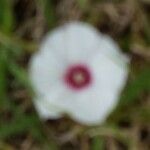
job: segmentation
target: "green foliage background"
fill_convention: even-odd
[[[105,1],[101,0],[42,0],[0,0],[0,150],[57,150],[61,149],[68,150],[90,150],[106,150],[104,149],[113,150],[149,150],[150,127],[149,129],[150,121],[150,66],[150,12],[149,14],[150,2],[147,0],[110,0]],[[68,20],[80,20],[85,21],[93,25],[103,32],[113,37],[124,51],[130,55],[132,59],[130,72],[128,82],[122,94],[117,108],[110,116],[104,124],[94,127],[87,127],[73,122],[68,116],[56,121],[41,122],[34,109],[32,102],[32,91],[27,72],[28,64],[31,55],[38,50],[38,45],[45,33],[50,30]]]

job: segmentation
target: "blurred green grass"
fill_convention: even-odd
[[[40,149],[44,150],[67,149],[98,150],[111,149],[110,147],[118,148],[119,149],[142,150],[139,146],[140,142],[144,150],[148,149],[148,142],[138,138],[143,134],[143,128],[149,136],[150,113],[149,108],[150,92],[150,72],[149,57],[147,57],[149,53],[150,47],[149,16],[147,10],[147,6],[149,9],[149,4],[141,3],[138,1],[131,5],[129,1],[102,1],[95,0],[91,1],[85,0],[71,1],[73,2],[63,0],[62,2],[51,0],[23,1],[0,0],[0,149],[4,150],[23,149],[22,144],[27,140],[29,144],[29,150]],[[33,52],[37,50],[39,42],[44,33],[65,21],[69,19],[79,19],[91,23],[103,32],[108,33],[116,39],[124,51],[128,52],[132,56],[131,69],[127,85],[121,96],[117,109],[111,114],[106,123],[97,127],[85,127],[77,124],[68,118],[64,118],[57,122],[50,121],[50,123],[42,123],[39,119],[34,109],[32,102],[32,92],[30,83],[28,79],[27,67],[29,59]],[[116,9],[119,9],[117,13],[123,9],[128,12],[132,7],[136,7],[133,10],[135,19],[128,20],[129,22],[125,27],[119,23],[118,24],[106,13]],[[67,140],[64,144],[57,136],[63,137],[69,133],[72,135],[72,139]],[[136,45],[140,44],[143,49],[138,53],[132,50],[132,46]],[[37,28],[38,32],[42,32],[37,39],[36,35],[31,35],[33,28]],[[144,21],[144,22],[141,26],[141,22],[136,20],[137,11]],[[117,25],[121,28],[119,34],[116,28],[111,27]],[[71,11],[80,12],[80,15],[74,15]],[[40,25],[34,23],[36,19],[40,21]],[[31,22],[28,27],[24,26],[30,22]],[[63,10],[59,9],[61,5],[64,9]],[[103,7],[105,6],[104,10],[99,9]],[[75,128],[79,129],[74,133]],[[125,5],[125,9],[121,4]],[[109,19],[109,23],[105,18]],[[142,4],[143,7],[138,7]],[[128,17],[133,14],[128,14]],[[135,21],[138,23],[135,25]]]

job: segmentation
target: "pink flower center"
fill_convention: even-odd
[[[65,75],[65,83],[71,87],[71,88],[76,89],[82,89],[88,86],[91,82],[91,75],[89,69],[89,68],[84,65],[74,65],[70,67],[69,67],[66,72]]]

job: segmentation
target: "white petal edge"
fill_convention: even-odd
[[[54,119],[58,119],[62,117],[62,113],[61,113],[60,109],[55,106],[53,106],[53,105],[46,102],[46,100],[44,100],[44,97],[40,99],[39,97],[36,97],[36,99],[34,99],[34,105],[39,115],[42,120]]]
[[[99,31],[92,26],[86,23],[74,21],[73,22],[69,22],[65,24],[62,26],[58,27],[51,32],[47,34],[48,35],[44,38],[40,49],[44,50],[43,51],[54,52],[60,59],[65,60],[63,59],[68,59],[67,63],[68,62],[77,63],[75,62],[86,60],[89,56],[90,58],[93,53],[97,53],[99,51],[107,56],[112,58],[115,60],[118,56],[122,58],[119,58],[124,60],[129,61],[129,57],[122,53],[117,45],[117,43],[116,45],[113,39],[108,36],[99,32]],[[121,63],[121,61],[118,62]]]

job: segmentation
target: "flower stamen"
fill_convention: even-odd
[[[74,65],[68,68],[66,73],[65,76],[65,83],[74,89],[81,89],[87,87],[91,82],[91,74],[88,67],[87,67],[83,65]]]

